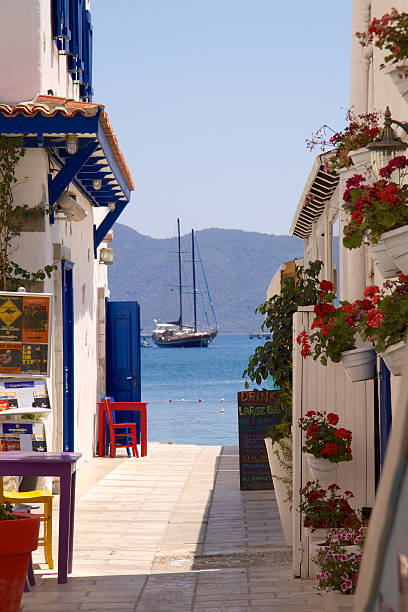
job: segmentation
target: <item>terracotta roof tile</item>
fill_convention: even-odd
[[[46,117],[53,117],[59,112],[66,116],[70,117],[74,116],[78,113],[86,117],[94,117],[100,109],[100,122],[110,145],[116,161],[117,162],[130,189],[134,191],[134,184],[128,167],[123,156],[103,105],[87,102],[82,102],[71,99],[55,96],[39,95],[31,101],[22,102],[12,106],[4,104],[0,104],[0,112],[9,117],[14,117],[21,113],[27,117],[32,117],[39,113]]]

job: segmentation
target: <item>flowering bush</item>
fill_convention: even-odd
[[[320,570],[316,575],[317,587],[320,590],[338,591],[347,594],[353,594],[357,584],[362,556],[362,552],[365,536],[366,526],[361,526],[358,528],[335,532],[329,532],[326,537],[326,546],[320,547],[313,561]],[[350,550],[351,544],[355,550]]]
[[[312,454],[315,458],[324,458],[334,463],[352,460],[351,442],[352,440],[352,432],[342,427],[338,428],[336,426],[339,420],[338,414],[332,413],[327,414],[318,411],[316,412],[311,410],[307,412],[305,416],[299,419],[299,427],[306,433],[306,439],[302,451]]]
[[[341,302],[340,306],[336,308],[333,303],[335,297],[333,284],[329,281],[324,280],[320,282],[320,291],[319,298],[314,307],[315,318],[312,323],[311,329],[315,331],[309,334],[304,330],[297,337],[297,342],[301,347],[301,353],[304,358],[311,356],[317,361],[318,357],[323,365],[327,365],[328,358],[335,363],[340,361],[342,352],[355,348],[355,339],[358,330],[355,324],[349,317],[348,306],[348,302]]]
[[[365,146],[371,142],[380,134],[381,130],[379,123],[381,113],[377,112],[366,114],[355,114],[349,109],[346,117],[348,124],[344,130],[336,132],[328,125],[324,125],[313,134],[311,138],[306,140],[307,149],[312,150],[317,146],[323,151],[334,148],[333,153],[325,163],[325,170],[329,172],[334,172],[338,169],[351,166],[352,161],[348,154],[353,151]],[[327,132],[332,132],[331,137]]]
[[[367,232],[370,242],[376,244],[382,233],[406,225],[408,221],[408,185],[401,185],[402,179],[408,166],[408,159],[404,156],[398,156],[390,161],[387,165],[379,171],[382,178],[371,185],[365,184],[366,179],[362,176],[357,174],[347,180],[343,198],[348,207],[349,220],[344,229],[343,245],[347,248],[351,249],[360,247]],[[398,183],[391,181],[391,177],[397,169],[399,173]]]
[[[374,17],[369,26],[367,32],[361,33],[355,33],[363,47],[372,44],[381,49],[385,49],[391,53],[383,58],[385,63],[394,63],[408,58],[408,13],[404,12],[400,13],[393,7],[390,12],[384,15],[379,19]],[[383,68],[384,64],[379,66]]]
[[[378,286],[370,286],[365,289],[365,300],[371,303],[371,307],[366,312],[356,323],[359,327],[361,335],[363,339],[373,339],[375,342],[375,350],[380,353],[390,346],[402,340],[406,340],[408,329],[408,275],[400,274],[397,280],[390,280],[385,282],[381,290]]]
[[[334,483],[330,485],[325,489],[319,485],[319,481],[309,481],[300,491],[301,499],[298,508],[304,515],[303,526],[311,529],[312,532],[320,528],[340,528],[354,525],[359,523],[355,512],[349,504],[349,500],[355,496],[351,491],[340,492],[340,487]]]

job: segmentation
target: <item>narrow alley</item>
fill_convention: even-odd
[[[23,596],[23,612],[49,612],[81,610],[128,612],[228,611],[233,612],[276,610],[314,612],[322,609],[321,596],[311,587],[311,582],[292,579],[291,550],[285,547],[274,493],[269,491],[240,492],[239,484],[238,449],[233,447],[180,445],[161,443],[150,443],[148,457],[141,459],[94,459],[78,471],[74,571],[66,585],[57,585],[55,572],[44,569],[42,548],[34,554],[37,585]],[[56,529],[58,522],[56,513],[53,524]],[[54,562],[57,557],[55,545]]]

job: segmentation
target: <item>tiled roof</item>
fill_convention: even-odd
[[[31,101],[21,102],[13,106],[5,104],[0,104],[0,111],[4,116],[11,117],[15,117],[20,114],[29,117],[33,117],[39,113],[45,117],[54,117],[58,112],[67,117],[72,117],[79,113],[85,117],[95,117],[100,110],[100,122],[111,148],[116,161],[117,162],[130,189],[134,191],[134,184],[128,167],[119,146],[108,117],[103,105],[87,102],[76,101],[72,99],[55,96],[39,95]]]

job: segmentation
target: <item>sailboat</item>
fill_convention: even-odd
[[[178,237],[178,281],[179,303],[179,317],[177,321],[163,323],[159,323],[156,319],[154,320],[155,326],[152,337],[153,342],[160,347],[176,347],[180,348],[195,347],[207,347],[214,339],[217,335],[218,331],[214,311],[215,326],[206,330],[199,330],[197,326],[197,299],[196,278],[195,243],[194,232],[192,229],[191,238],[192,265],[193,305],[193,313],[194,321],[193,325],[185,325],[183,322],[183,294],[182,271],[181,248],[180,225],[179,219],[177,219]],[[206,284],[209,297],[211,306],[212,305],[207,283]],[[204,275],[201,259],[200,259],[202,270]]]

